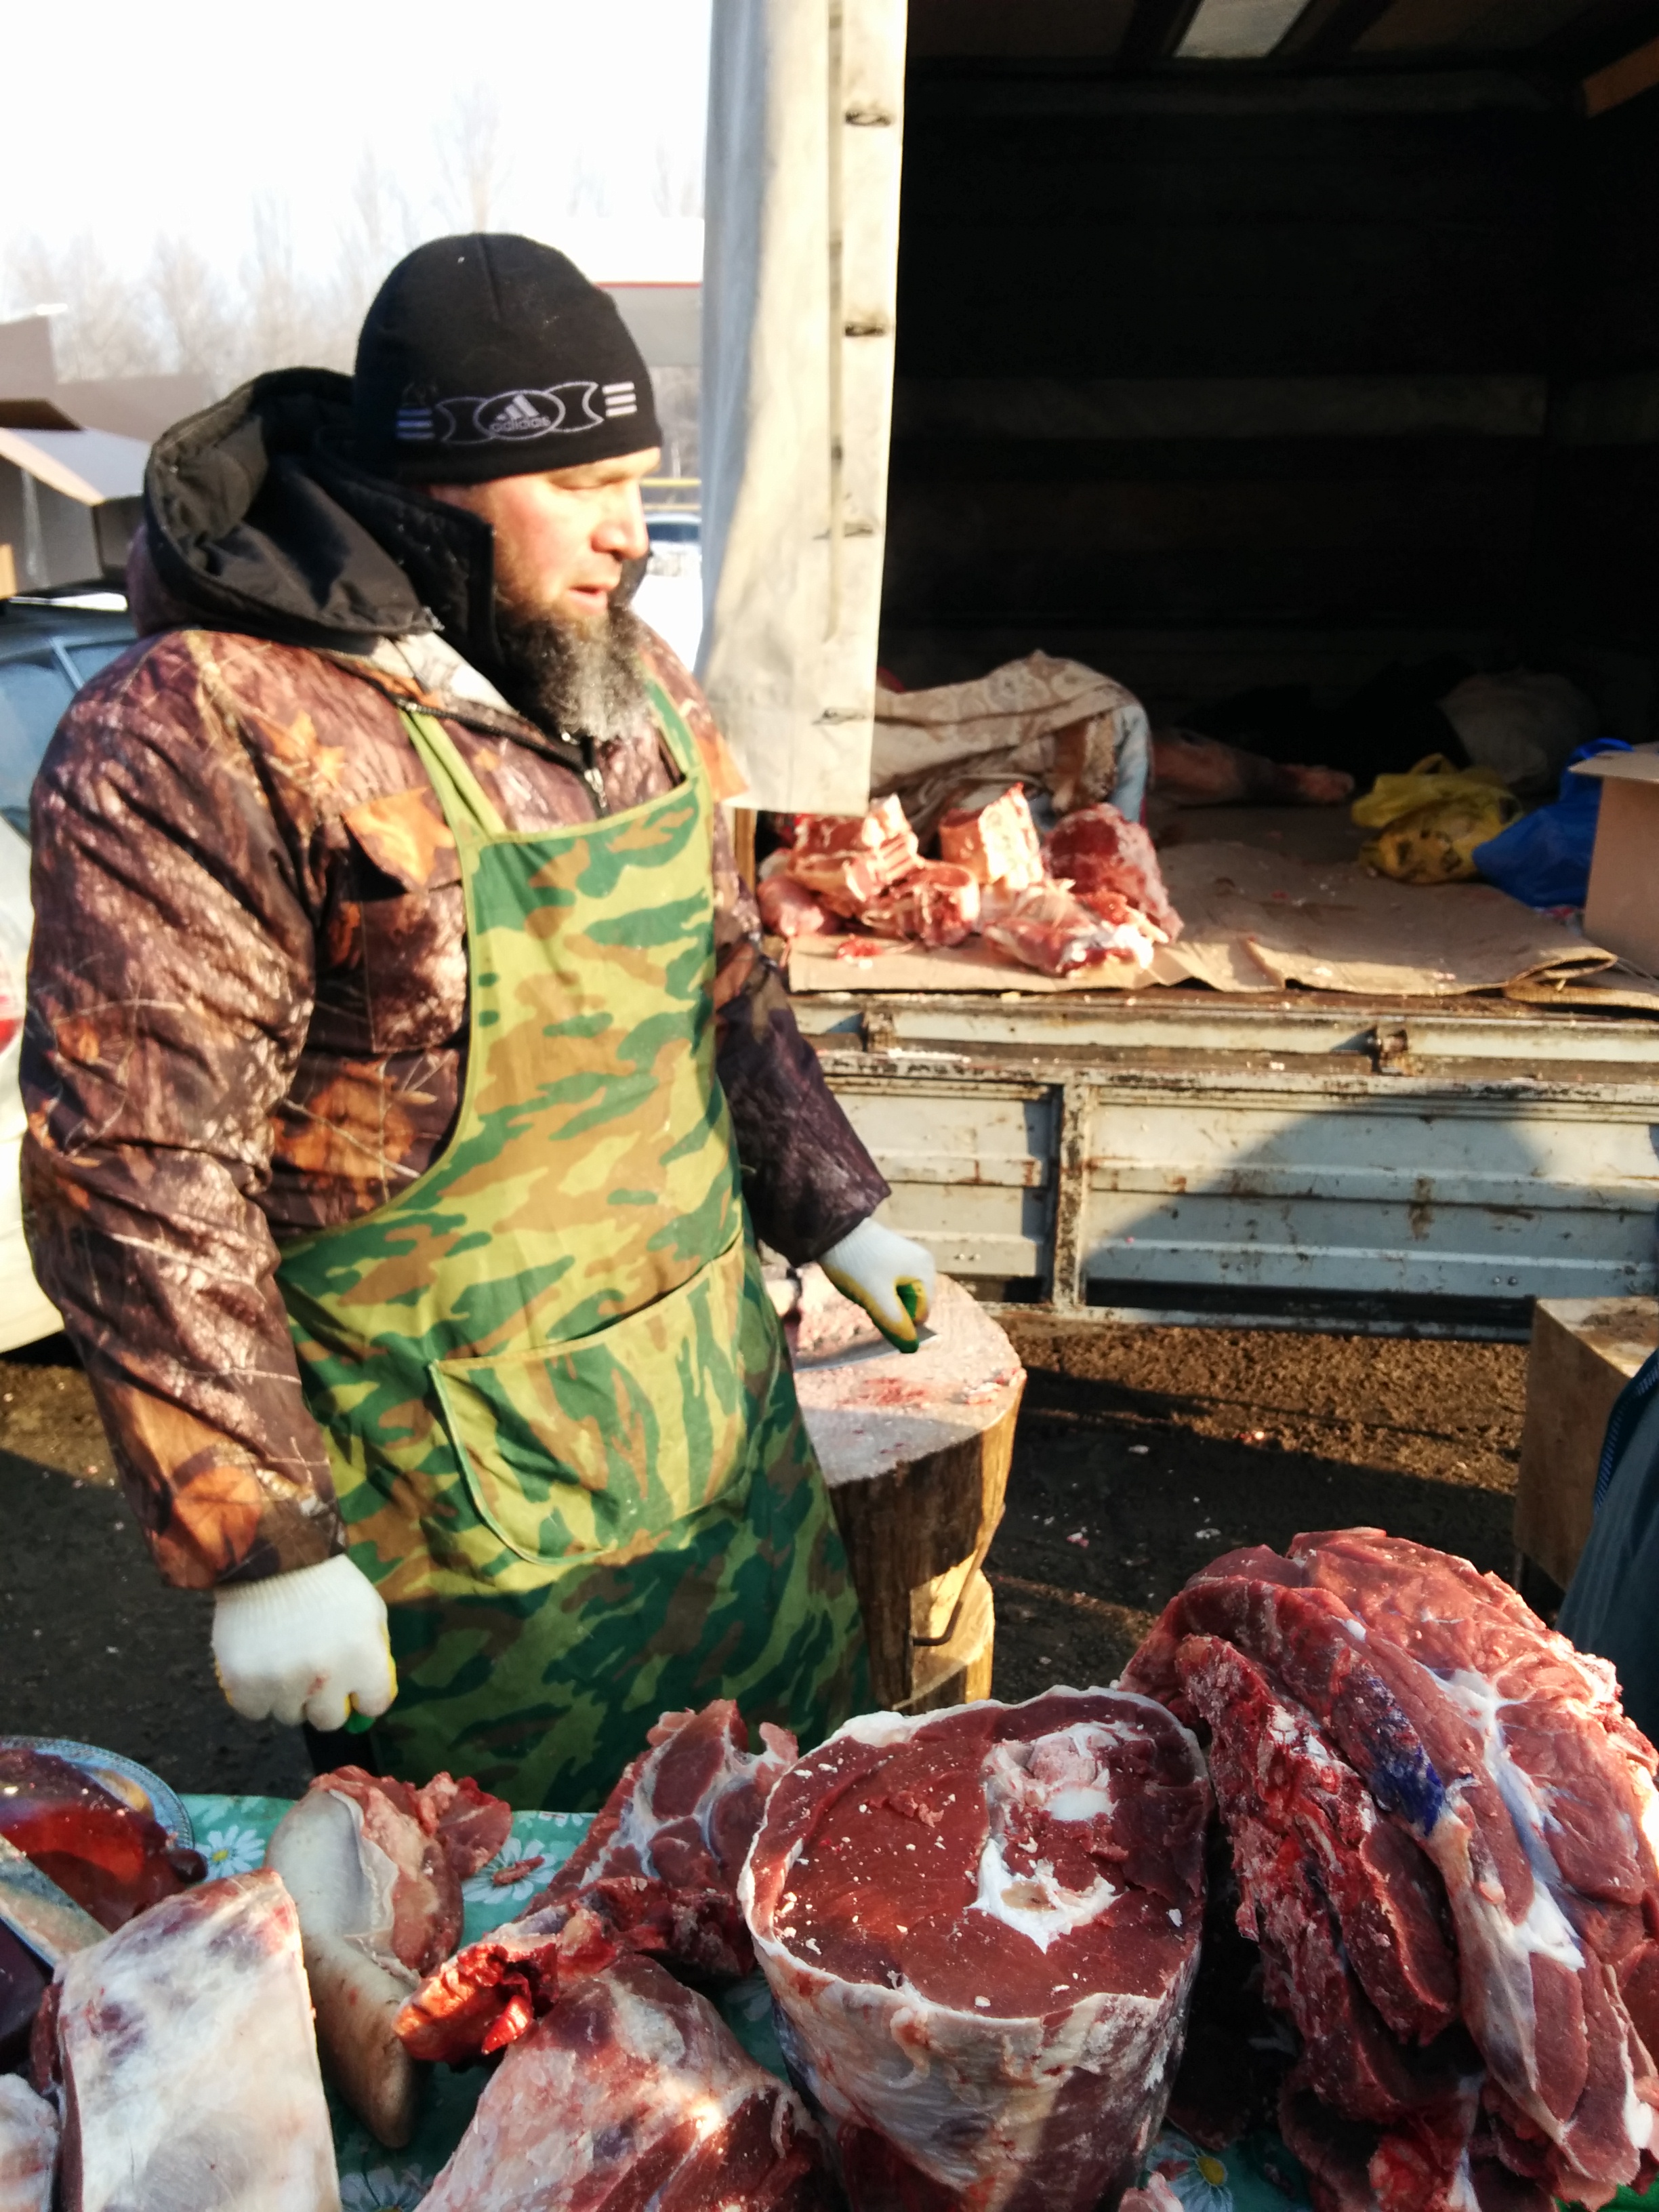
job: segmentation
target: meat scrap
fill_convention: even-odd
[[[1595,2209],[1659,2171],[1659,2082],[1650,2055],[1659,2037],[1659,1756],[1620,1712],[1612,1670],[1546,1629],[1508,1587],[1461,1560],[1369,1528],[1297,1536],[1284,1558],[1262,1547],[1218,1559],[1173,1600],[1123,1678],[1211,1732],[1211,1771],[1242,1893],[1240,1927],[1261,1947],[1269,1997],[1295,2021],[1303,2045],[1280,2100],[1280,2126],[1311,2173],[1321,2212],[1361,2203],[1390,2212],[1462,2212],[1474,2201],[1518,2212],[1561,2197]]]
[[[396,2148],[409,2142],[416,2118],[417,2082],[413,2063],[396,2033],[397,2018],[422,1978],[455,1948],[463,1924],[461,1883],[494,1858],[510,1836],[512,1809],[471,1783],[441,1774],[422,1789],[348,1766],[319,1778],[276,1826],[267,1850],[265,1864],[281,1875],[297,1908],[323,2062],[329,2077],[379,2141]]]
[[[601,1969],[624,1951],[654,1954],[695,1977],[716,1983],[740,1978],[753,1969],[754,1956],[736,1895],[737,1879],[769,1794],[795,1757],[794,1738],[769,1723],[761,1728],[763,1750],[752,1755],[737,1704],[720,1698],[700,1711],[664,1714],[650,1731],[647,1747],[624,1771],[579,1849],[519,1919],[495,1929],[431,1973],[399,2015],[398,2032],[412,2056],[457,2063],[502,2047],[521,2035],[574,1980]]]
[[[1042,883],[1045,872],[1039,842],[1023,786],[1015,783],[990,803],[978,808],[953,809],[941,818],[939,833],[941,859],[966,868],[982,886],[999,883],[1012,892]]]
[[[51,2212],[57,2167],[59,2126],[57,2112],[46,2099],[37,2094],[19,2075],[0,2075],[0,2212]]]
[[[658,2212],[828,2212],[833,2201],[816,2131],[793,2093],[749,2058],[711,2005],[647,1958],[629,1957],[566,1992],[510,2051],[483,2093],[465,2136],[423,2201],[422,2212],[572,2212],[608,2203],[651,2207]]]
[[[1145,917],[1126,908],[1126,920],[1109,922],[1088,908],[1061,884],[1046,882],[1022,891],[1006,895],[999,884],[983,896],[981,933],[987,941],[1028,967],[1053,976],[1063,976],[1111,962],[1127,961],[1139,969],[1148,968],[1164,933]]]
[[[1077,898],[1109,921],[1122,922],[1127,907],[1153,922],[1170,942],[1180,937],[1182,924],[1170,900],[1150,835],[1139,823],[1128,820],[1109,803],[1071,813],[1059,823],[1042,848],[1048,875],[1069,882]]]
[[[952,945],[963,942],[979,925],[981,887],[968,868],[939,861],[923,861],[893,890],[873,899],[862,910],[860,917],[866,927],[878,934],[899,938],[932,945]]]
[[[994,2212],[1014,2204],[1068,2212],[1116,2204],[1158,2130],[1182,2039],[1200,1936],[1207,1789],[1197,1744],[1149,1700],[1114,1692],[1059,1690],[1016,1707],[988,1701],[916,1719],[881,1713],[853,1721],[786,1774],[773,1793],[739,1887],[757,1953],[785,2025],[792,2066],[830,2124],[854,2212],[893,2203]]]
[[[296,1914],[278,1875],[265,1870],[212,1882],[154,1905],[103,1942],[72,1956],[61,1969],[57,2048],[65,2096],[61,2186],[63,2212],[134,2212],[137,2207],[197,2212],[338,2212],[340,2202],[330,2121],[319,2069]]]

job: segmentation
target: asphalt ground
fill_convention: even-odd
[[[1483,1569],[1510,1570],[1510,1522],[1525,1386],[1525,1347],[1243,1331],[1108,1328],[1066,1335],[1032,1322],[1014,1331],[1029,1373],[1004,1521],[987,1560],[997,1601],[995,1693],[1019,1699],[1055,1682],[1110,1681],[1169,1596],[1209,1557],[1249,1542],[1281,1546],[1298,1529],[1367,1523],[1467,1555]],[[161,1585],[118,1488],[87,1385],[62,1338],[0,1361],[0,1733],[65,1735],[127,1753],[182,1790],[295,1795],[311,1771],[297,1731],[243,1723],[223,1704],[209,1659],[211,1598]]]

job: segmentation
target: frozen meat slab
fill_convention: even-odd
[[[70,2212],[338,2212],[340,2202],[329,2118],[320,2079],[296,1912],[277,1875],[263,1870],[215,1882],[153,1906],[103,1942],[73,1956],[62,1969],[58,2049],[65,2098],[62,2202]]]
[[[572,2212],[605,2206],[649,2207],[662,2212],[829,2212],[830,2198],[817,2137],[794,2095],[750,2058],[709,2004],[647,1959],[629,1956],[568,1991],[508,2052],[484,2092],[466,2135],[423,2203],[422,2212]]]
[[[834,2130],[854,2206],[954,2202],[975,2212],[1065,2212],[1116,2203],[1158,2127],[1182,2042],[1203,1914],[1203,1834],[1210,1801],[1200,1753],[1188,1732],[1150,1700],[1113,1692],[1060,1690],[1012,1708],[987,1701],[915,1719],[882,1713],[854,1721],[785,1775],[774,1791],[739,1888],[757,1953],[784,2020],[792,2063]]]

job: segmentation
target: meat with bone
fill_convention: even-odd
[[[940,855],[945,861],[966,868],[982,886],[999,883],[1012,892],[1042,883],[1044,874],[1042,854],[1024,787],[1016,783],[984,806],[951,810],[941,819],[939,834]]]
[[[1620,2185],[1651,2176],[1659,2087],[1650,2055],[1659,1911],[1656,1753],[1619,1711],[1611,1671],[1545,1629],[1507,1587],[1443,1554],[1365,1529],[1297,1537],[1285,1559],[1262,1549],[1220,1559],[1176,1596],[1127,1671],[1124,1681],[1211,1725],[1217,1795],[1263,1955],[1319,1955],[1325,1994],[1280,1976],[1280,1996],[1307,2039],[1283,2108],[1287,2131],[1318,2136],[1317,2107],[1332,2114],[1331,2142],[1366,2143],[1367,2185],[1379,2202],[1425,2212],[1480,2202],[1544,2205],[1550,2193],[1605,2205]],[[1472,2084],[1462,2114],[1414,2101],[1427,2059],[1443,2059]],[[1446,1948],[1455,1957],[1458,2023],[1434,2034],[1443,2006]],[[1346,2184],[1330,2183],[1322,2202],[1345,2205]],[[1370,1800],[1370,1818],[1343,1768]]]
[[[865,817],[854,819],[806,814],[798,816],[787,866],[789,876],[831,911],[849,918],[911,872],[920,861],[920,848],[898,799],[890,796],[877,802]]]
[[[1077,898],[1108,921],[1124,921],[1126,907],[1155,923],[1170,942],[1180,936],[1182,923],[1169,898],[1151,836],[1140,823],[1128,820],[1109,803],[1066,815],[1050,835],[1042,851],[1048,875],[1069,882]]]
[[[893,890],[868,902],[860,918],[871,932],[933,945],[954,945],[965,940],[979,925],[981,887],[969,869],[941,861],[923,862]]]
[[[1025,965],[1049,975],[1062,976],[1111,962],[1127,962],[1140,969],[1148,967],[1164,933],[1154,924],[1129,909],[1127,921],[1108,922],[1085,907],[1063,885],[1046,882],[1010,895],[999,884],[982,896],[981,932],[986,940]]]
[[[267,1848],[266,1864],[281,1875],[298,1911],[322,2057],[327,2075],[380,2142],[396,2148],[409,2142],[416,2117],[417,2081],[415,2065],[396,2033],[397,2017],[424,1973],[453,1951],[462,1929],[461,1883],[495,1857],[511,1833],[511,1808],[473,1784],[441,1774],[422,1790],[349,1766],[317,1778],[278,1825]]]
[[[649,2207],[659,2212],[829,2212],[831,2199],[817,2136],[793,2093],[749,2058],[711,2005],[647,1958],[629,1957],[568,1990],[507,2053],[483,2092],[465,2136],[422,2204],[422,2212],[579,2212],[602,2206]]]
[[[296,1914],[278,1875],[265,1870],[216,1881],[154,1905],[102,1942],[74,1954],[61,1969],[57,2045],[65,2099],[61,2187],[64,2212],[128,2212],[164,2207],[176,2212],[337,2212],[340,2203],[330,2122],[318,2065]]]
[[[763,1751],[751,1755],[738,1705],[721,1698],[699,1711],[664,1714],[649,1733],[647,1749],[624,1771],[578,1850],[519,1920],[498,1929],[444,1964],[409,2002],[398,2029],[412,2056],[456,2062],[501,2047],[523,2033],[573,1978],[600,1968],[623,1950],[653,1954],[697,1978],[714,1982],[742,1978],[755,1961],[736,1895],[737,1879],[769,1796],[795,1756],[794,1738],[770,1723],[762,1725]]]
[[[855,1719],[790,1771],[774,1791],[739,1887],[759,1957],[782,2017],[792,2066],[833,2129],[843,2178],[856,2212],[890,2204],[1055,2212],[1116,2204],[1157,2129],[1179,2051],[1202,1922],[1202,1841],[1210,1799],[1196,1743],[1156,1705],[1112,1691],[1056,1691],[1012,1708],[988,1701],[912,1719],[884,1713]]]
[[[37,2094],[19,2075],[0,2075],[0,2212],[52,2212],[60,2124],[55,2109],[46,2099]]]

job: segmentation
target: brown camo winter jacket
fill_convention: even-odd
[[[442,1147],[463,1090],[468,963],[457,857],[438,802],[396,712],[398,699],[434,709],[513,830],[590,818],[592,794],[527,724],[434,641],[383,641],[371,659],[212,629],[176,628],[143,640],[78,695],[47,751],[33,799],[34,933],[24,1054],[26,1217],[35,1267],[83,1359],[125,1486],[164,1577],[195,1588],[312,1565],[341,1547],[342,1534],[322,1437],[306,1409],[275,1273],[282,1241],[372,1210],[419,1176]],[[760,944],[758,916],[716,816],[718,1063],[757,1234],[797,1261],[819,1254],[878,1204],[888,1190],[830,1092]],[[651,729],[600,749],[611,811],[668,788],[676,773]],[[737,774],[695,682],[659,640],[647,666],[686,715],[718,795],[732,794]]]

